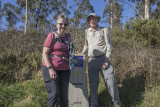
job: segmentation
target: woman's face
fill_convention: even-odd
[[[58,31],[63,32],[65,32],[67,28],[68,24],[66,21],[67,20],[59,19],[57,22],[56,26],[58,30]]]

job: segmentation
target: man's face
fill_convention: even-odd
[[[90,26],[94,28],[97,27],[98,23],[98,19],[95,17],[91,16],[89,19],[89,22]]]

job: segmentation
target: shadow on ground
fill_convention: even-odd
[[[139,68],[135,71],[130,71],[133,72],[137,72],[135,76],[133,77],[128,76],[130,75],[126,76],[126,78],[122,81],[122,85],[123,86],[119,87],[119,91],[120,97],[122,103],[122,107],[133,107],[137,104],[141,103],[143,99],[142,95],[145,90],[145,84],[146,78],[144,74],[143,73],[139,73],[141,69],[142,68]],[[107,89],[104,89],[101,93],[100,92],[98,96],[99,100],[98,98],[99,103],[99,107],[112,107],[113,104],[110,96]]]

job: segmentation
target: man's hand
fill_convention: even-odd
[[[103,64],[102,69],[103,70],[107,68],[108,68],[109,65],[107,60],[105,60]]]
[[[50,77],[51,78],[55,80],[56,80],[56,73],[53,69],[49,69],[49,73]]]

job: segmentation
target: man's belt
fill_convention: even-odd
[[[50,54],[49,57],[59,57],[63,59],[68,61],[69,59],[65,57],[57,56],[59,55]]]
[[[104,54],[97,56],[93,56],[89,58],[98,58],[106,55]]]

